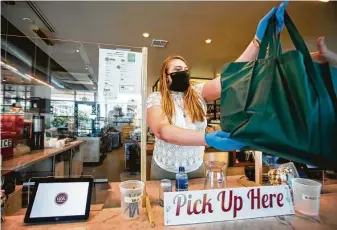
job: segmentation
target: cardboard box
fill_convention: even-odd
[[[126,126],[123,126],[122,130],[123,134],[126,133],[128,133],[133,130],[133,126],[128,125],[124,125]]]
[[[55,165],[55,171],[54,173],[55,177],[63,177],[64,175],[64,161],[60,161],[62,162],[57,162]]]
[[[83,162],[75,161],[73,161],[72,164],[72,176],[81,176],[83,171]]]

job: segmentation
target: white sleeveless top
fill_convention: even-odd
[[[155,142],[153,154],[153,159],[161,168],[170,172],[177,173],[180,166],[184,166],[186,173],[197,170],[201,166],[203,162],[203,158],[205,147],[203,146],[182,146],[168,143],[160,139],[155,138]],[[175,108],[176,115],[173,113],[172,124],[179,127],[187,129],[201,132],[205,133],[207,122],[206,117],[203,122],[195,122],[194,124],[188,116],[184,117],[184,110],[183,101],[184,93],[178,92],[171,92]],[[154,105],[161,106],[161,101],[162,97],[160,92],[154,92],[147,98],[147,109]],[[204,86],[204,83],[198,84],[193,87],[197,92],[200,96],[200,101],[203,108],[206,114],[207,107],[206,103],[202,95],[202,90]]]

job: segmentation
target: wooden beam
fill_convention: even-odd
[[[262,152],[260,151],[255,151],[255,183],[259,185],[260,185],[264,184],[262,182]]]

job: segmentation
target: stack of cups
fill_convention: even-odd
[[[142,198],[144,187],[144,183],[140,181],[134,180],[128,180],[130,181],[125,181],[120,183],[121,200],[121,204],[122,214],[124,218],[128,220],[132,220],[137,218],[140,217],[142,208]]]
[[[320,202],[321,187],[322,187],[321,183],[312,180],[300,178],[295,178],[293,179],[292,180],[292,186],[294,202],[295,210],[301,213],[306,215],[315,216],[319,214]]]

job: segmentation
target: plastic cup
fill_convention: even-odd
[[[140,181],[134,180],[129,180],[120,183],[121,202],[121,206],[122,214],[125,219],[130,220],[136,219],[140,217],[142,208],[142,198],[144,187],[144,183]]]
[[[319,214],[320,202],[320,197],[322,184],[318,182],[312,180],[300,178],[293,178],[292,181],[292,186],[294,202],[295,210],[301,213],[306,215],[315,216]]]

